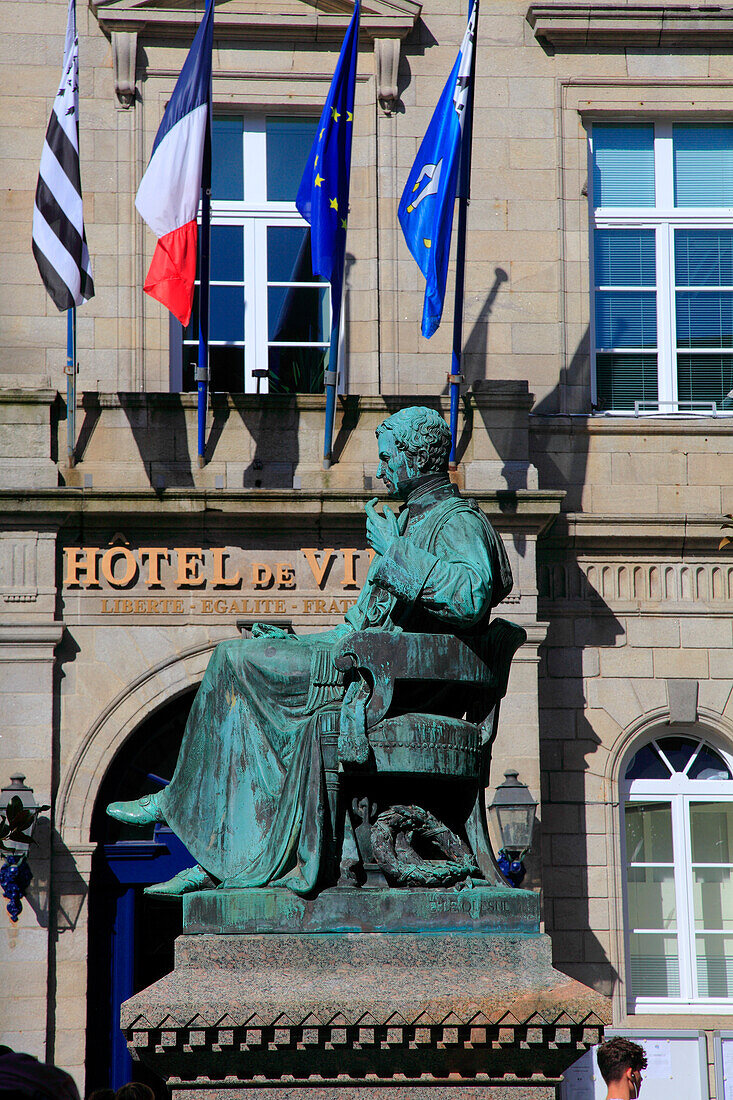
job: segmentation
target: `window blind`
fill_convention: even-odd
[[[593,198],[595,207],[631,206],[653,207],[655,202],[654,155],[654,123],[595,123],[592,132],[593,160]]]
[[[677,287],[733,287],[733,231],[718,229],[677,229],[674,234],[675,246],[675,282]]]
[[[673,144],[675,205],[679,207],[733,207],[733,126],[726,124],[706,124],[678,123],[673,126]]]
[[[597,400],[599,408],[621,410],[633,410],[635,401],[656,402],[658,398],[657,354],[617,354],[599,353],[596,358]]]
[[[680,401],[716,401],[720,407],[729,408],[733,405],[733,355],[693,355],[678,353],[677,360],[678,396]]]
[[[656,348],[657,335],[656,293],[646,291],[596,291],[596,347],[607,349],[627,347],[632,348]]]
[[[655,287],[655,230],[615,229],[595,230],[594,241],[594,258],[595,282],[597,287],[643,286],[648,287]]]

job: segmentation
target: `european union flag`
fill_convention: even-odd
[[[460,51],[424,137],[406,184],[398,209],[398,216],[408,247],[426,279],[422,326],[424,337],[431,337],[440,324],[443,309],[456,193],[461,160],[462,142],[476,27],[476,0],[473,1]]]
[[[349,203],[349,186],[360,8],[359,0],[355,1],[354,12],[345,36],[324,108],[318,126],[318,131],[308,158],[296,199],[296,207],[311,226],[311,248],[313,273],[331,282],[334,323],[339,317]]]

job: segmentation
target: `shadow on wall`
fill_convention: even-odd
[[[600,772],[593,759],[601,742],[585,714],[592,704],[586,697],[584,676],[594,676],[595,649],[615,646],[624,629],[598,592],[591,585],[563,539],[554,544],[551,535],[538,544],[538,618],[549,623],[539,670],[540,756],[543,785],[543,877],[546,927],[553,940],[554,965],[570,975],[610,995],[617,976],[605,949],[593,930],[592,907],[599,913],[608,912],[610,856]],[[590,413],[590,332],[586,329],[557,385],[533,410],[530,436],[531,460],[537,467],[540,487],[565,490],[564,512],[580,511],[588,464],[588,435],[584,420],[563,419],[561,433],[556,416],[573,412]]]
[[[538,683],[540,760],[542,791],[542,864],[544,919],[553,943],[554,965],[564,973],[609,994],[617,976],[594,926],[600,930],[598,913],[607,912],[609,854],[600,771],[593,761],[601,742],[585,714],[590,704],[585,695],[584,675],[594,676],[591,666],[597,648],[615,646],[624,629],[576,563],[563,538],[553,542],[552,532],[538,543],[538,620],[550,623],[541,651]],[[580,511],[588,464],[588,435],[583,421],[557,417],[567,412],[590,412],[589,334],[586,330],[557,386],[534,407],[530,418],[529,461],[537,467],[540,488],[565,490],[564,511]],[[501,283],[497,280],[469,339],[476,359],[471,362],[471,388],[480,394],[485,384],[480,358],[486,356],[489,316]],[[518,452],[521,423],[508,432],[481,407],[487,432],[506,467]]]
[[[500,266],[495,268],[493,284],[465,342],[463,352],[463,372],[467,389],[475,389],[478,383],[486,380],[486,370],[490,316],[496,299],[503,284],[509,281],[509,274]]]
[[[547,636],[541,650],[538,681],[540,737],[540,765],[542,789],[543,877],[544,920],[553,944],[553,965],[568,974],[610,996],[617,975],[594,929],[600,914],[610,913],[610,856],[601,768],[593,759],[602,743],[585,714],[593,702],[585,694],[584,675],[594,674],[588,663],[596,657],[595,647],[614,647],[624,629],[571,557],[558,553],[556,561],[541,560],[538,565],[539,579],[538,620],[549,622]]]

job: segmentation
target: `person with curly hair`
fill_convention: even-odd
[[[647,1059],[643,1047],[627,1038],[617,1036],[599,1045],[596,1054],[599,1070],[608,1088],[607,1100],[637,1100],[642,1084],[642,1071],[647,1065]]]
[[[112,803],[107,811],[112,817],[131,824],[166,821],[198,862],[166,883],[147,888],[146,893],[174,896],[223,884],[242,888],[281,884],[304,896],[314,891],[321,867],[326,796],[317,717],[322,710],[341,705],[351,714],[349,690],[331,656],[337,644],[350,632],[374,629],[426,633],[450,633],[469,639],[484,635],[492,608],[512,590],[511,570],[501,541],[476,503],[463,498],[448,478],[449,430],[440,413],[428,408],[405,408],[383,422],[378,429],[379,473],[391,496],[406,502],[398,517],[388,506],[380,516],[376,498],[366,504],[366,539],[375,553],[363,590],[342,624],[329,632],[295,636],[273,625],[255,624],[250,638],[222,642],[214,651],[190,712],[173,779],[164,791],[130,802]],[[348,719],[341,722],[340,758],[363,764],[368,747],[365,733],[357,728],[347,733]],[[421,710],[443,713],[427,685],[421,685]]]

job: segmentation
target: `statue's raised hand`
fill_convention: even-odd
[[[389,548],[391,544],[400,534],[396,517],[390,506],[384,505],[384,515],[380,517],[375,508],[379,498],[373,498],[365,504],[366,520],[366,530],[367,540],[372,549],[378,554],[383,556]]]

